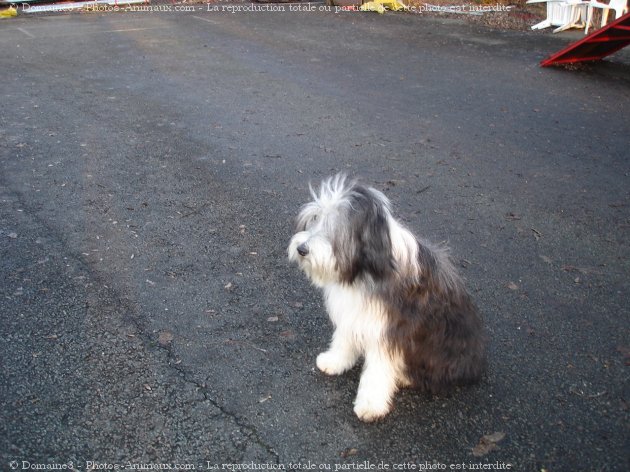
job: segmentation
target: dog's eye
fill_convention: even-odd
[[[318,215],[313,215],[307,220],[306,224],[306,228],[309,228],[313,226],[318,220]]]

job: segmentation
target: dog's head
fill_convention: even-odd
[[[393,268],[392,242],[390,232],[391,211],[389,201],[385,195],[375,189],[365,187],[354,181],[350,181],[342,173],[323,181],[318,192],[311,187],[312,201],[303,206],[297,218],[297,231],[290,241],[288,252],[290,260],[296,262],[309,277],[315,285],[322,286],[332,283],[351,284],[358,280],[376,280],[384,278]]]

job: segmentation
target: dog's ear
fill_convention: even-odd
[[[342,251],[345,258],[340,266],[343,282],[352,283],[359,276],[369,275],[375,280],[383,279],[391,272],[394,267],[388,215],[387,201],[384,196],[372,190],[356,185],[353,189],[348,208],[348,234],[343,237],[346,246]]]

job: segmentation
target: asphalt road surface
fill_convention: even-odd
[[[609,471],[629,471],[629,395],[630,61],[627,53],[614,56],[604,64],[571,70],[538,68],[539,61],[568,42],[550,34],[490,31],[455,20],[422,15],[301,12],[211,12],[205,6],[190,12],[23,15],[0,23],[0,166],[0,340],[0,470],[53,468],[111,470],[116,467],[234,469],[228,464],[299,470],[430,470]],[[490,339],[488,372],[482,383],[440,398],[406,390],[397,396],[394,412],[377,424],[362,424],[351,411],[361,369],[333,379],[316,371],[314,357],[327,346],[331,330],[318,292],[285,258],[296,212],[309,199],[308,184],[341,170],[382,190],[393,200],[398,216],[420,236],[448,243],[485,320]]]

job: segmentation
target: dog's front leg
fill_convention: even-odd
[[[363,421],[369,422],[374,421],[388,414],[391,409],[393,397],[397,389],[396,374],[396,366],[395,361],[383,347],[379,345],[367,350],[365,356],[365,363],[363,373],[362,373],[356,398],[354,402],[354,411],[359,418]]]
[[[346,333],[344,329],[339,327],[335,329],[329,350],[318,355],[316,362],[317,367],[323,372],[329,375],[338,375],[352,368],[356,363],[360,353],[354,341],[353,336]]]

